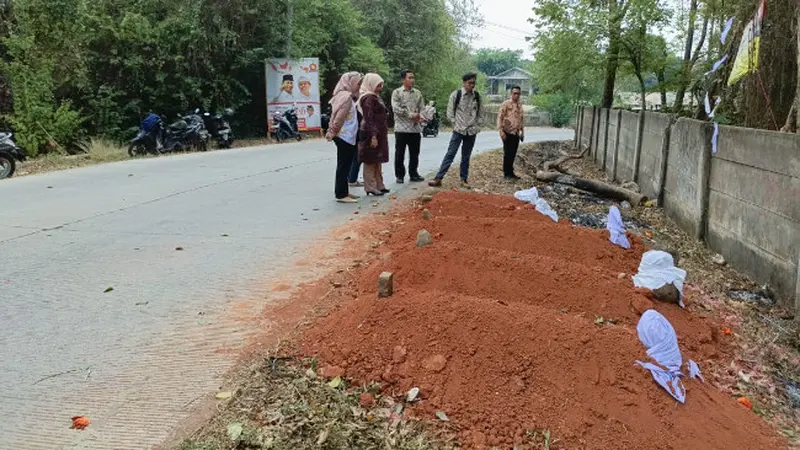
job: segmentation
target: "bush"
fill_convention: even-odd
[[[574,105],[567,95],[561,92],[555,92],[557,93],[541,94],[534,95],[532,99],[533,104],[547,111],[550,115],[553,126],[559,128],[564,127],[569,125],[574,116]]]

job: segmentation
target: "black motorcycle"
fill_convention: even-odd
[[[128,152],[131,157],[139,156],[147,154],[155,155],[159,154],[192,150],[206,151],[210,137],[198,108],[192,113],[184,116],[168,126],[164,126],[165,121],[154,113],[145,118],[140,126],[140,130],[136,138],[131,141]]]
[[[422,133],[423,138],[428,136],[437,137],[439,133],[439,122],[438,113],[435,113],[434,118],[425,124]]]
[[[321,126],[323,133],[327,133],[327,131],[329,127],[331,115],[330,108],[326,108],[326,109],[321,115]]]
[[[294,109],[287,109],[283,114],[277,113],[273,116],[273,125],[271,135],[273,139],[279,142],[290,139],[302,140],[302,136],[299,132],[298,125],[298,117]]]
[[[9,178],[14,174],[16,167],[16,161],[23,162],[25,159],[25,155],[12,139],[12,133],[0,133],[0,179]]]
[[[233,110],[229,108],[226,108],[223,114],[219,114],[214,116],[207,112],[203,114],[203,119],[205,127],[208,131],[211,137],[217,139],[217,144],[219,149],[228,149],[232,147],[234,140],[234,134],[229,124],[225,118],[233,115]]]
[[[183,117],[175,123],[171,124],[167,131],[167,137],[165,147],[167,152],[194,150],[207,151],[210,139],[210,135],[205,126],[205,123],[198,108],[195,111]]]

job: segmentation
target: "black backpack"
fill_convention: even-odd
[[[460,103],[462,96],[462,89],[458,89],[457,91],[455,100],[454,105],[454,113],[457,112],[458,107]],[[478,91],[472,91],[474,92],[477,104],[477,111],[478,115],[480,113],[481,105],[481,97]]]

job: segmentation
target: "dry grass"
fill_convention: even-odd
[[[375,449],[415,450],[452,449],[459,448],[428,432],[422,422],[403,417],[404,405],[388,397],[380,398],[377,386],[347,386],[346,381],[336,379],[338,384],[318,378],[314,360],[301,361],[291,357],[272,356],[257,361],[239,377],[242,383],[227,404],[221,405],[222,412],[196,436],[182,444],[180,450],[290,450],[315,448],[332,450]],[[374,406],[365,408],[360,405],[359,396],[367,391],[377,399]]]
[[[22,176],[80,167],[124,160],[129,158],[127,153],[127,149],[108,140],[102,139],[92,139],[89,144],[87,153],[76,155],[49,154],[36,158],[31,159],[19,165],[15,176]]]

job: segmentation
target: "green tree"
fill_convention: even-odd
[[[505,71],[520,65],[522,60],[522,51],[516,50],[507,50],[499,49],[483,48],[475,51],[475,58],[478,69],[487,75],[492,76],[497,75]]]

